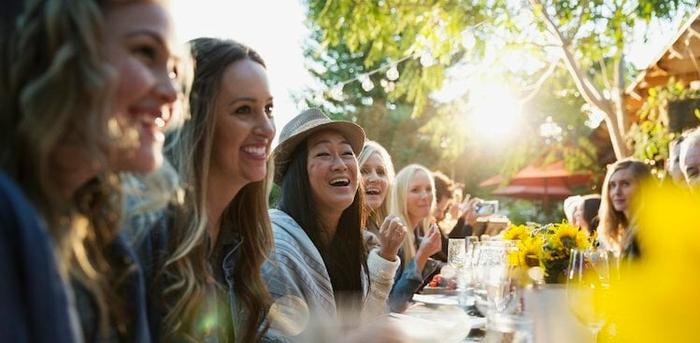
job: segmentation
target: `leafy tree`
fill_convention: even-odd
[[[382,62],[405,60],[395,91],[387,97],[391,101],[401,98],[413,105],[413,116],[419,117],[428,101],[428,94],[443,84],[446,68],[458,60],[480,58],[494,41],[506,42],[495,48],[519,47],[537,55],[549,64],[542,72],[535,86],[540,85],[561,66],[567,71],[580,95],[592,109],[604,115],[615,153],[619,159],[629,154],[624,138],[631,125],[622,103],[625,86],[631,79],[624,52],[634,29],[654,18],[665,20],[686,12],[698,2],[690,0],[529,0],[525,9],[520,1],[504,0],[440,1],[436,0],[391,0],[363,1],[343,0],[329,1],[309,0],[309,18],[317,28],[321,50],[344,45],[350,54],[355,54],[362,66],[367,68],[378,65]],[[534,87],[530,94],[537,94],[539,87]],[[492,61],[487,61],[485,68],[492,67]],[[475,38],[477,43],[472,47],[470,41]]]

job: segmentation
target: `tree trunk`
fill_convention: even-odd
[[[625,137],[628,127],[626,119],[623,101],[624,97],[624,78],[622,65],[623,61],[621,54],[615,63],[615,83],[610,91],[611,95],[610,99],[606,99],[603,94],[593,83],[589,76],[581,70],[577,60],[571,50],[570,43],[563,35],[558,27],[551,18],[542,4],[541,0],[529,0],[533,9],[540,8],[541,10],[540,14],[548,28],[560,45],[562,51],[565,64],[578,90],[584,99],[591,107],[600,111],[605,114],[605,120],[609,133],[614,152],[617,159],[622,159],[628,156],[628,150],[625,141]]]

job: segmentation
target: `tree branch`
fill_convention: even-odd
[[[541,0],[529,0],[533,8],[542,7],[542,17],[547,25],[555,34],[555,38],[560,42],[567,68],[572,76],[577,87],[586,101],[603,112],[612,117],[613,111],[609,103],[602,97],[601,93],[592,83],[588,75],[582,72],[575,58],[569,48],[569,45],[548,14],[542,4]]]
[[[612,86],[609,79],[608,75],[607,67],[605,63],[604,58],[600,58],[598,61],[599,65],[600,65],[603,76],[603,80],[604,84],[607,89],[612,89]]]
[[[547,79],[552,75],[559,63],[559,58],[550,64],[548,68],[538,79],[533,85],[526,89],[532,89],[529,94],[522,99],[521,103],[523,104],[528,102],[532,100],[539,92],[542,86]]]

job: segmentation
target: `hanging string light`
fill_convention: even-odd
[[[380,84],[386,93],[395,91],[396,83],[400,76],[398,65],[408,59],[417,58],[423,67],[430,67],[436,63],[435,58],[428,48],[421,51],[410,51],[407,55],[396,61],[390,62],[375,69],[366,72],[358,77],[341,82],[330,88],[317,94],[313,97],[315,102],[323,102],[318,100],[324,98],[324,94],[329,96],[336,101],[342,101],[345,97],[343,93],[343,89],[345,85],[356,81],[360,81],[362,89],[366,92],[373,90],[375,86],[370,76],[382,71],[386,70],[385,75],[386,79],[382,78]],[[475,29],[486,22],[482,21],[473,26],[462,31],[461,36],[461,43],[465,49],[472,49],[476,44],[476,37],[474,33]],[[427,38],[419,34],[416,39],[420,46],[425,46],[427,43]]]
[[[373,89],[374,89],[374,84],[368,75],[365,74],[360,77],[361,81],[361,85],[364,91],[369,92]]]
[[[399,72],[396,64],[394,64],[386,73],[386,78],[390,81],[396,81],[399,77]]]

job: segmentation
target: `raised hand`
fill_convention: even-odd
[[[418,251],[426,256],[430,256],[442,250],[442,237],[440,232],[436,224],[431,224],[425,235],[421,241]]]
[[[395,261],[397,256],[398,251],[402,244],[406,234],[407,230],[398,217],[390,215],[386,217],[380,228],[378,237],[380,241],[380,248],[379,255],[390,261]]]

